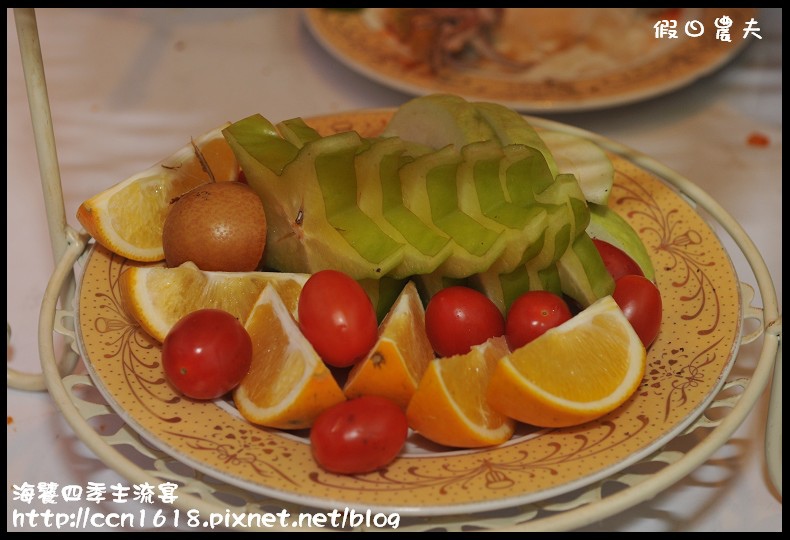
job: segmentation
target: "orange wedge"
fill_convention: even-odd
[[[542,427],[565,427],[579,424],[601,417],[623,404],[637,389],[643,378],[646,360],[646,351],[640,339],[611,296],[605,296],[571,319],[504,357],[498,363],[490,381],[487,394],[490,405],[503,414],[525,423]]]
[[[233,398],[238,411],[251,423],[281,429],[300,429],[310,427],[317,416],[325,409],[346,399],[343,392],[330,371],[302,333],[289,310],[284,304],[273,286],[266,286],[245,325],[253,344],[253,356],[250,370],[233,392]]]
[[[474,347],[466,354],[434,359],[427,368],[407,409],[407,417],[410,427],[431,441],[448,446],[466,448],[484,447],[500,444],[511,438],[514,432],[515,422],[491,408],[486,400],[486,390],[490,376],[496,364],[509,351],[505,337],[496,337]]]
[[[131,266],[121,274],[119,286],[122,300],[127,313],[135,319],[150,336],[161,342],[175,323],[188,313],[203,308],[217,308],[230,312],[242,322],[246,321],[255,303],[267,284],[272,284],[278,292],[289,311],[296,316],[299,295],[309,275],[274,272],[220,272],[202,271],[190,261],[172,269],[162,266]]]
[[[151,167],[120,182],[82,203],[77,212],[77,218],[87,232],[101,244],[115,253],[132,260],[147,262],[163,260],[162,231],[166,215],[171,201],[196,186],[211,181],[230,181],[237,180],[240,168],[234,155],[221,132],[227,124],[206,133]]]
[[[367,356],[350,370],[344,388],[345,395],[350,398],[366,395],[377,395],[390,398],[405,410],[417,387],[418,383],[434,354],[425,330],[425,311],[414,282],[409,281],[403,289],[380,325],[378,341]]]

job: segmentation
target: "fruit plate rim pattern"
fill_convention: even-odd
[[[720,391],[736,358],[741,331],[741,295],[732,262],[716,235],[694,208],[661,178],[672,173],[651,160],[597,135],[562,124],[530,117],[537,128],[565,130],[591,138],[612,153],[619,175],[609,203],[637,228],[651,253],[670,318],[649,353],[645,382],[626,405],[598,421],[575,428],[528,433],[496,449],[408,454],[384,471],[350,478],[327,474],[315,467],[303,438],[249,426],[225,403],[185,403],[163,382],[155,345],[124,313],[117,292],[117,277],[127,262],[96,246],[91,247],[78,288],[76,341],[92,381],[116,413],[144,439],[180,461],[230,485],[276,499],[318,508],[348,507],[400,513],[406,516],[441,516],[487,512],[537,502],[569,492],[609,476],[657,451],[697,419]],[[354,128],[364,135],[376,134],[383,127],[392,111],[383,109],[334,114],[306,119],[324,134]],[[696,328],[695,341],[687,341],[689,328]],[[683,343],[678,343],[676,333],[682,331]]]

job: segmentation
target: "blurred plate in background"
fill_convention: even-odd
[[[413,8],[368,8],[354,9],[308,8],[304,13],[307,26],[321,45],[346,66],[382,84],[413,95],[443,92],[461,95],[471,100],[496,101],[527,113],[573,112],[622,105],[661,95],[691,83],[725,65],[751,38],[744,38],[744,29],[758,11],[751,8],[504,8],[498,9],[472,8],[427,9]],[[657,36],[656,23],[675,20],[676,39]],[[464,29],[447,31],[449,12],[465,12]],[[728,24],[729,42],[718,38],[717,24]],[[463,53],[455,54],[460,44],[466,44]],[[498,23],[490,23],[494,15]]]

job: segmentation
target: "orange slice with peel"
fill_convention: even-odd
[[[274,272],[222,272],[202,271],[190,261],[174,268],[153,265],[143,266],[130,266],[120,276],[119,285],[122,300],[127,313],[135,319],[149,335],[161,343],[172,326],[188,313],[204,308],[215,308],[227,311],[244,323],[264,288],[270,283],[277,290],[289,311],[296,316],[299,295],[309,275]]]
[[[486,399],[486,391],[491,373],[501,357],[509,352],[506,339],[500,335],[474,347],[466,354],[433,359],[427,368],[407,409],[407,418],[411,428],[433,442],[447,446],[469,448],[492,446],[503,443],[512,437],[515,427],[514,421],[491,408]]]
[[[435,357],[425,330],[425,311],[414,282],[408,281],[380,325],[378,340],[368,355],[350,370],[344,386],[344,393],[349,398],[367,395],[377,395],[390,398],[405,410],[428,364]]]
[[[624,403],[638,388],[643,378],[646,361],[646,351],[640,339],[611,296],[605,296],[569,320],[501,359],[494,370],[487,391],[488,402],[497,411],[525,423],[542,427],[568,427],[596,419],[612,411]]]
[[[249,371],[233,392],[233,400],[241,415],[252,423],[273,428],[288,429],[308,428],[322,411],[346,399],[341,388],[328,368],[301,332],[295,321],[273,286],[269,285],[262,292],[245,325],[253,344],[252,364]]]
[[[115,253],[132,260],[146,262],[165,260],[162,244],[162,230],[170,203],[175,198],[201,184],[212,181],[232,181],[238,179],[240,168],[232,151],[222,135],[222,130],[227,124],[207,132],[151,167],[120,182],[83,202],[77,212],[77,219],[89,234],[98,242]]]

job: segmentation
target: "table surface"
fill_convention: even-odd
[[[199,134],[225,122],[259,112],[274,121],[366,108],[396,107],[412,97],[374,82],[337,62],[310,34],[297,9],[40,9],[36,11],[50,99],[68,224],[79,229],[75,211],[82,201],[181,147],[185,136]],[[781,308],[782,245],[781,160],[782,136],[782,12],[775,8],[758,13],[762,39],[754,39],[722,69],[670,94],[637,103],[598,111],[541,116],[589,130],[647,154],[696,183],[737,220],[754,241],[772,275]],[[764,457],[764,434],[769,395],[768,388],[734,436],[699,469],[650,500],[588,526],[584,531],[782,531],[782,499],[768,480]],[[7,356],[8,366],[33,373],[40,370],[36,331],[42,294],[54,268],[13,13],[7,8],[7,318],[12,330]],[[14,513],[50,508],[58,512],[75,511],[80,503],[48,506],[37,500],[29,504],[13,498],[13,485],[47,483],[86,485],[90,482],[129,484],[123,477],[108,469],[78,440],[48,394],[7,389],[7,530],[56,530],[50,526],[14,523]],[[757,284],[746,263],[732,256],[741,281]],[[755,364],[760,349],[743,346],[739,363]],[[768,137],[767,147],[750,145],[747,138],[754,132]],[[103,511],[121,511],[109,505]]]

